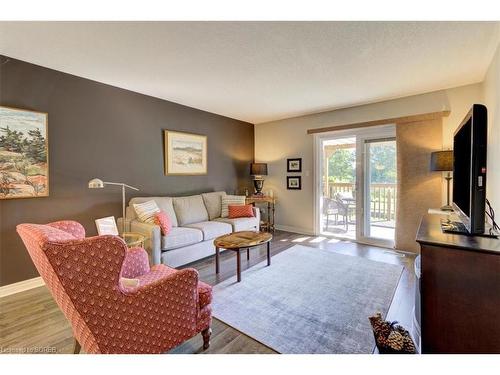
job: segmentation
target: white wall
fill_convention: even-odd
[[[267,162],[269,166],[269,174],[266,179],[264,190],[273,189],[278,201],[276,209],[276,223],[278,228],[309,234],[313,234],[313,135],[306,135],[308,129],[381,119],[399,117],[446,110],[451,110],[450,116],[443,120],[443,142],[445,147],[451,145],[453,131],[470,108],[472,104],[482,102],[483,87],[480,83],[456,88],[382,102],[321,113],[255,125],[255,159],[259,162]],[[303,158],[302,190],[286,190],[286,158]]]
[[[486,75],[483,85],[483,92],[484,102],[488,110],[488,137],[487,190],[487,196],[496,211],[500,216],[500,46],[498,46],[494,57]]]

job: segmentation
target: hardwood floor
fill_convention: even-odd
[[[73,338],[70,326],[53,300],[46,287],[40,287],[0,299],[0,353],[10,353],[37,352],[43,349],[45,353],[73,353]],[[411,326],[415,283],[413,268],[414,256],[405,255],[382,248],[322,237],[315,237],[280,231],[275,231],[271,246],[271,254],[275,255],[297,244],[324,249],[341,254],[352,255],[383,262],[403,265],[404,269],[387,316],[387,320],[396,320],[409,330]],[[212,328],[211,347],[203,352],[201,335],[196,336],[170,351],[170,353],[275,353],[272,349],[214,318]],[[220,274],[216,276],[214,256],[188,265],[198,270],[202,281],[214,285],[236,274],[235,252],[225,251],[220,255]],[[249,262],[244,255],[242,261],[242,271],[266,259],[266,246],[251,249]]]

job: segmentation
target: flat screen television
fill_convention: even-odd
[[[474,104],[457,129],[454,134],[454,141],[453,154],[454,158],[453,167],[453,208],[470,234],[482,234],[485,230],[486,173],[487,141],[487,110],[484,105]]]

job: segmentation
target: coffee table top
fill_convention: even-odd
[[[264,232],[240,231],[218,237],[214,241],[214,245],[217,247],[227,249],[236,249],[255,246],[263,244],[268,242],[272,239],[272,235],[270,233]]]

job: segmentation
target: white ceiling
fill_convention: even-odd
[[[476,22],[104,22],[0,22],[0,54],[178,103],[253,123],[259,123],[311,113],[433,91],[482,81],[498,41],[498,23]]]

